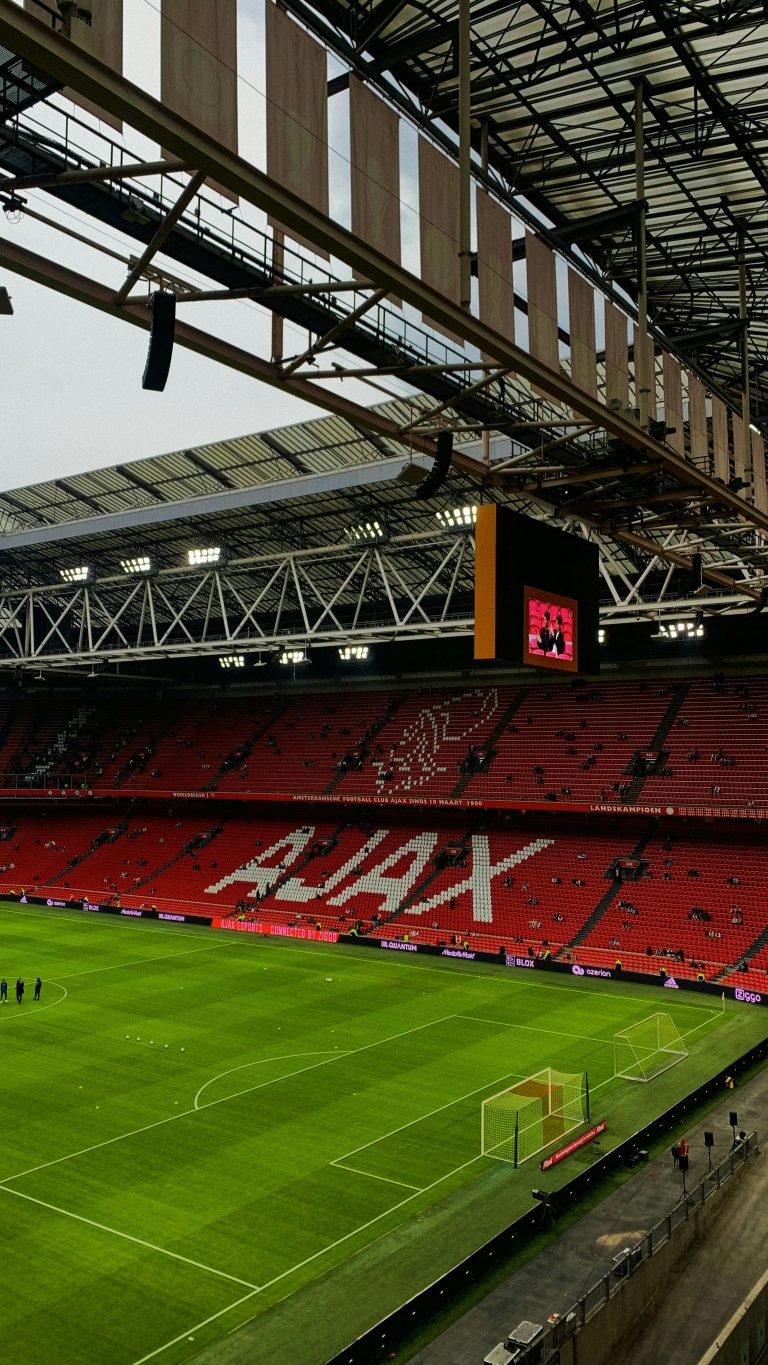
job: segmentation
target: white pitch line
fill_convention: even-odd
[[[193,1106],[194,1110],[209,1107],[209,1105],[199,1106],[199,1098],[206,1089],[217,1081],[235,1072],[278,1061],[310,1056],[324,1056],[333,1058],[348,1055],[347,1052],[327,1049],[323,1050],[304,1051],[294,1054],[283,1054],[250,1062],[227,1070],[211,1078],[202,1085],[195,1096]],[[313,1069],[316,1064],[312,1064],[307,1067],[303,1067],[274,1079],[279,1080]]]
[[[608,1045],[612,1045],[614,1040],[602,1038],[594,1035],[585,1035],[518,1024],[500,1020],[494,1020],[472,1015],[461,1014],[454,1017],[468,1020],[487,1023],[499,1027],[504,1027],[536,1032],[564,1038],[576,1039],[582,1041],[594,1041]]]
[[[414,1200],[483,1158],[479,1154],[466,1162],[424,1187],[404,1198],[372,1218],[263,1284],[257,1289],[217,1313],[197,1324],[133,1363],[133,1365],[144,1365],[172,1347],[250,1299],[270,1288],[367,1229]]]
[[[56,985],[64,993],[59,998],[44,1005],[37,1006],[33,1005],[31,1011],[22,1010],[17,1006],[17,1011],[9,1010],[8,1014],[0,1014],[0,1023],[4,1020],[8,1023],[12,1020],[32,1020],[46,1010],[62,1004],[68,995],[66,988],[56,981],[46,979],[42,984],[47,985]]]
[[[426,1113],[383,1134],[334,1160],[332,1164],[336,1164],[389,1138],[408,1128],[426,1120],[443,1111],[460,1103],[473,1096],[500,1084],[506,1080],[522,1080],[528,1077],[515,1073],[506,1073],[500,1077],[492,1080]]]
[[[32,1195],[8,1188],[4,1183],[0,1182],[0,1190],[5,1193],[32,1203],[112,1235],[219,1277],[241,1285],[253,1291],[258,1291],[260,1287],[230,1274],[122,1231],[108,1226],[87,1217],[52,1204]]]
[[[168,960],[184,956],[211,952],[228,945],[218,940],[217,942],[205,948],[200,948],[146,958],[123,963],[111,964],[107,966],[93,968],[63,975],[59,974],[59,980],[72,979],[76,977],[103,972],[119,970],[139,965],[162,963]]]
[[[231,1100],[247,1093],[276,1084],[288,1077],[277,1077],[242,1091],[211,1101],[197,1110],[193,1108],[169,1115],[161,1119],[81,1149],[2,1178],[0,1184],[15,1180],[73,1159],[172,1122],[198,1114],[211,1107]],[[448,1015],[368,1044],[344,1054],[340,1051],[328,1059],[332,1061],[382,1045],[418,1031],[445,1022],[454,1016]],[[302,1068],[302,1072],[313,1068]]]
[[[423,1188],[415,1185],[386,1176],[363,1170],[346,1165],[340,1160],[334,1160],[329,1163],[330,1165],[343,1170],[398,1186],[411,1189],[418,1192],[422,1192]]]

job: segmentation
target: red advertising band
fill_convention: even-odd
[[[602,1120],[588,1129],[561,1148],[543,1159],[540,1163],[540,1169],[544,1172],[606,1131],[608,1121]]]
[[[254,802],[269,804],[298,803],[307,806],[323,804],[340,805],[357,805],[373,807],[414,806],[423,808],[513,810],[528,812],[587,813],[601,815],[656,816],[735,820],[768,821],[768,807],[748,806],[712,806],[699,804],[631,803],[616,801],[597,802],[518,800],[489,798],[439,797],[400,795],[353,795],[317,793],[255,792],[222,792],[214,790],[172,790],[152,788],[30,788],[0,787],[0,797],[15,800],[50,800],[101,799],[184,800]]]

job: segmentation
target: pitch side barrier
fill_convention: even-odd
[[[78,910],[88,913],[246,931],[268,936],[293,937],[406,955],[421,954],[456,960],[488,962],[528,971],[559,973],[571,977],[575,984],[596,979],[627,981],[656,988],[660,991],[692,991],[755,1006],[768,1006],[768,989],[764,992],[675,976],[672,970],[663,976],[548,959],[509,953],[495,954],[484,951],[390,939],[377,939],[320,930],[292,930],[289,926],[228,918],[170,911],[154,908],[135,909],[78,898],[69,899],[5,891],[2,897],[16,903]]]
[[[753,1005],[768,1005],[768,989],[764,992],[675,976],[671,969],[665,976],[581,964],[509,953],[494,954],[483,951],[389,939],[377,939],[340,934],[338,942],[383,951],[437,956],[443,958],[503,964],[507,967],[538,972],[552,972],[571,977],[575,984],[597,979],[627,981],[657,988],[660,993],[674,991],[687,990]]]
[[[374,1365],[392,1358],[400,1348],[475,1284],[488,1278],[498,1266],[532,1240],[542,1229],[542,1208],[536,1205],[501,1232],[434,1282],[407,1301],[363,1335],[327,1361],[325,1365]],[[722,1094],[726,1074],[737,1075],[768,1057],[768,1037],[703,1083],[650,1122],[550,1194],[557,1215],[591,1191],[610,1173],[636,1160],[638,1153],[666,1134],[680,1128],[690,1111],[715,1094]],[[633,979],[645,979],[635,972]]]

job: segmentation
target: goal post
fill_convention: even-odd
[[[617,1078],[635,1081],[648,1082],[683,1060],[688,1056],[688,1050],[682,1037],[669,1014],[658,1012],[637,1023],[617,1032],[614,1036],[614,1073]]]
[[[547,1068],[482,1101],[481,1109],[481,1154],[499,1160],[508,1161],[516,1167],[561,1137],[565,1133],[587,1121],[589,1117],[589,1090],[587,1073],[566,1073]]]

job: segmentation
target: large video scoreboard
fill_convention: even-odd
[[[475,586],[475,658],[520,663],[567,673],[595,673],[599,671],[598,627],[599,613],[599,554],[597,546],[581,537],[564,532],[496,504],[486,504],[477,508]]]

